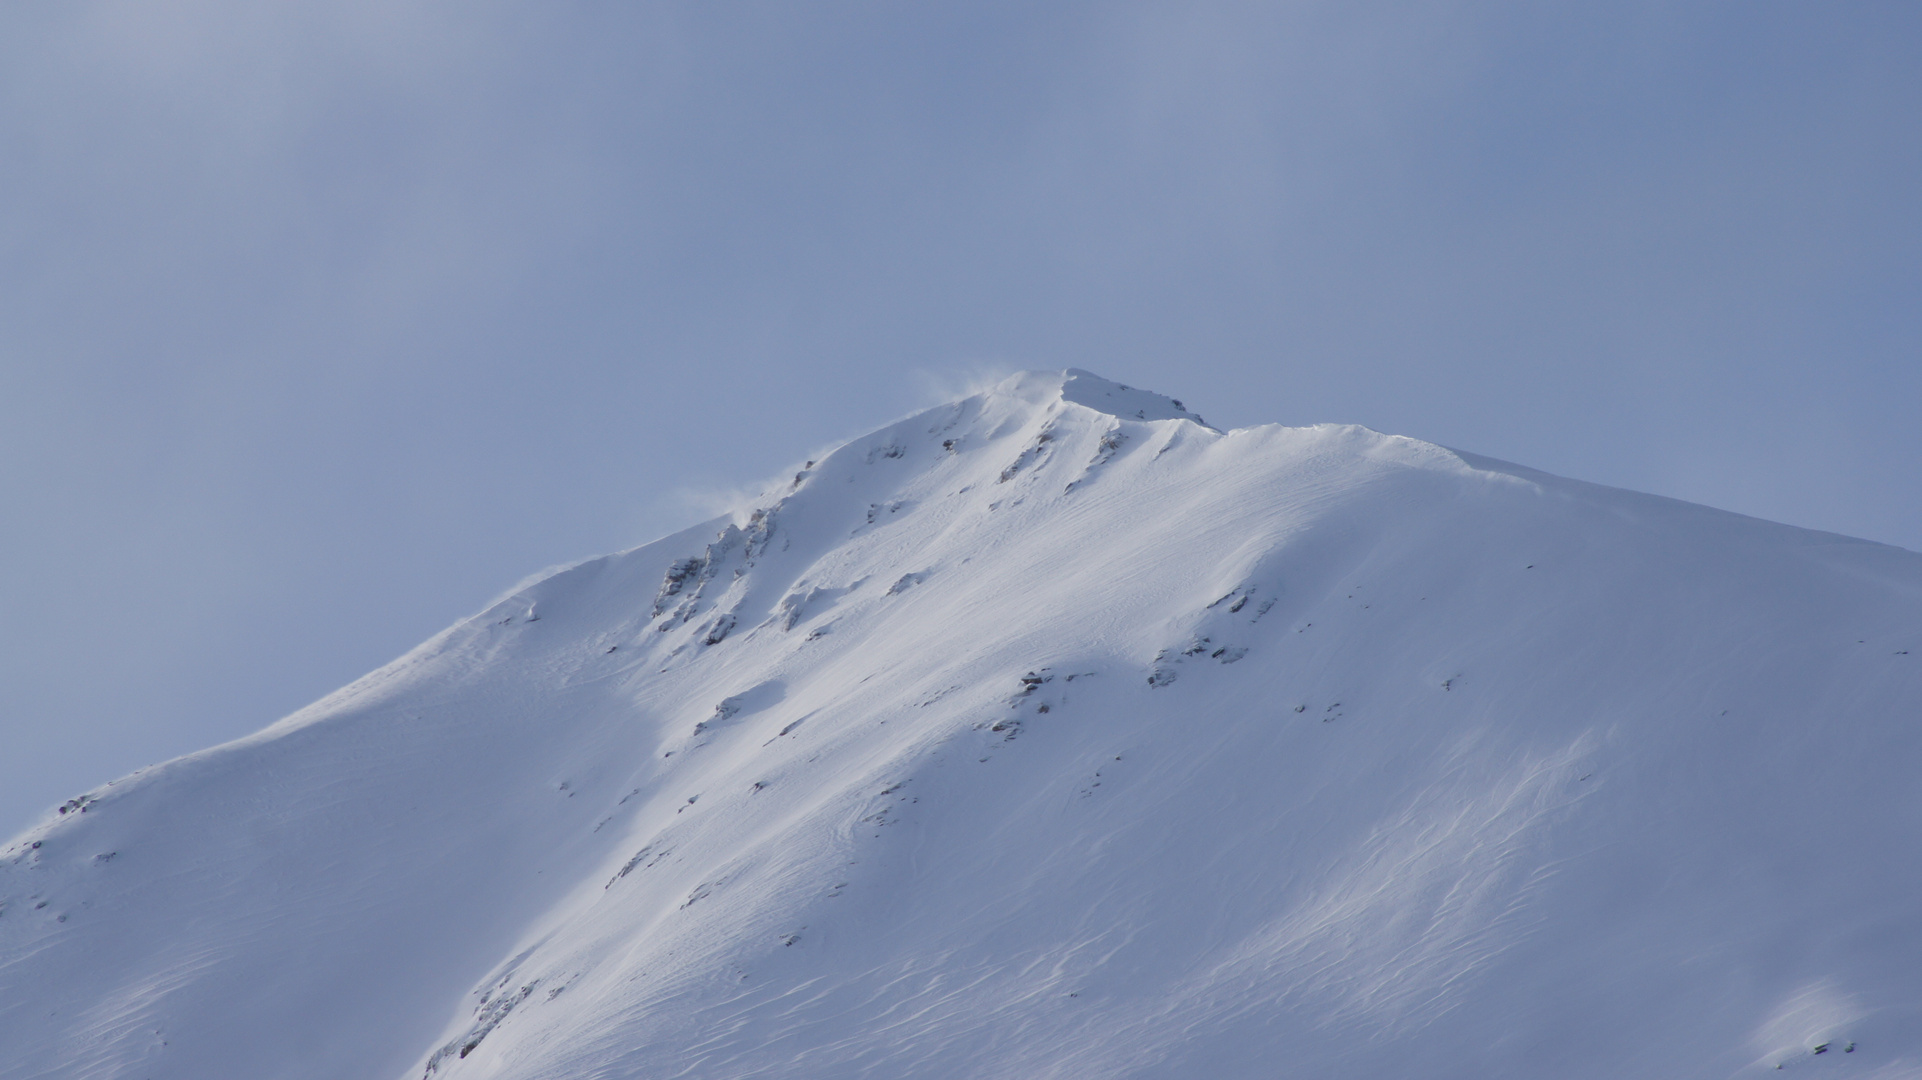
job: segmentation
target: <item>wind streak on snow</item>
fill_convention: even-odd
[[[1301,902],[1220,955],[1210,968],[1168,995],[1176,1004],[1164,1015],[1185,1030],[1220,1025],[1256,1009],[1296,1009],[1322,1027],[1357,1027],[1393,1037],[1432,1023],[1451,1009],[1470,977],[1523,939],[1536,919],[1528,900],[1556,870],[1545,856],[1548,830],[1582,794],[1570,790],[1593,740],[1585,736],[1558,752],[1524,758],[1500,776],[1479,777],[1471,745],[1456,751],[1453,769],[1379,825]]]
[[[1773,1067],[1807,1054],[1816,1047],[1823,1045],[1864,1016],[1864,1010],[1860,1003],[1847,993],[1832,979],[1822,979],[1802,987],[1782,1002],[1768,1019],[1756,1029],[1753,1043],[1764,1055],[1758,1063]]]

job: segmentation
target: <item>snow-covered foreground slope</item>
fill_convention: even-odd
[[[840,447],[739,516],[554,574],[259,735],[147,770],[86,795],[0,852],[0,1076],[152,1078],[792,1078],[1663,1077],[1922,1076],[1922,555],[1566,480],[1352,427],[1210,429],[1173,401],[1072,372],[1025,376]]]

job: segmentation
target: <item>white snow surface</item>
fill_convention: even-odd
[[[779,483],[744,513],[552,574],[257,735],[147,769],[82,796],[0,849],[0,1077],[207,1078],[882,1078],[1595,1077],[1922,1077],[1922,555],[1548,475],[1349,425],[1215,431],[1175,401],[1076,372],[1029,373],[851,442]]]

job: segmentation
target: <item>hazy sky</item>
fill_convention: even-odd
[[[707,515],[716,497],[994,372],[1075,365],[1180,397],[1217,424],[1357,422],[1588,479],[1921,549],[1922,6],[1911,3],[1332,3],[381,3],[13,4],[0,11],[0,727],[0,835],[56,802],[133,768],[251,731],[387,660],[540,567],[633,545]]]

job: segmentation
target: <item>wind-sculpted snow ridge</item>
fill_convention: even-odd
[[[0,1077],[143,1078],[774,1078],[1673,1077],[1922,1075],[1922,555],[1536,473],[1355,427],[1212,429],[1178,402],[1073,372],[1025,375],[853,441],[792,474],[741,514],[551,575],[259,735],[148,769],[76,798],[0,851]]]

